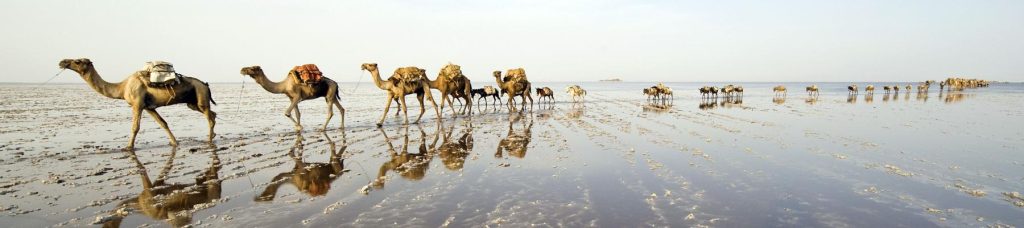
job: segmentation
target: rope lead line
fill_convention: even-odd
[[[46,84],[54,79],[58,76],[63,72],[67,69],[66,68],[62,68],[60,71],[53,76],[47,80],[39,84],[39,86],[45,85]]]

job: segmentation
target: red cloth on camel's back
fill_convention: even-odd
[[[315,64],[305,64],[300,66],[296,66],[292,69],[297,73],[297,75],[302,82],[308,84],[314,84],[318,83],[322,80],[323,76],[322,72],[318,68]]]

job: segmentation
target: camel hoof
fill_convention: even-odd
[[[376,126],[377,128],[381,128],[382,127],[382,123],[377,123]]]

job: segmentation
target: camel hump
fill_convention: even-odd
[[[303,64],[305,65],[295,66],[292,73],[296,75],[300,80],[302,82],[306,84],[316,84],[320,82],[323,78],[323,74],[315,64]]]

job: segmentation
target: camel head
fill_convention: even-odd
[[[247,75],[251,77],[254,77],[258,75],[264,75],[263,71],[260,66],[253,66],[249,67],[245,67],[240,70],[241,75]]]
[[[377,65],[376,63],[365,63],[361,65],[361,69],[373,72],[371,71],[376,71],[378,70]]]
[[[501,76],[502,71],[498,70],[500,71],[494,71],[493,73],[494,77],[498,78],[502,77]]]
[[[63,69],[70,69],[79,73],[85,72],[89,70],[93,67],[92,63],[89,59],[85,58],[81,58],[79,59],[64,59],[59,63],[59,67]]]

